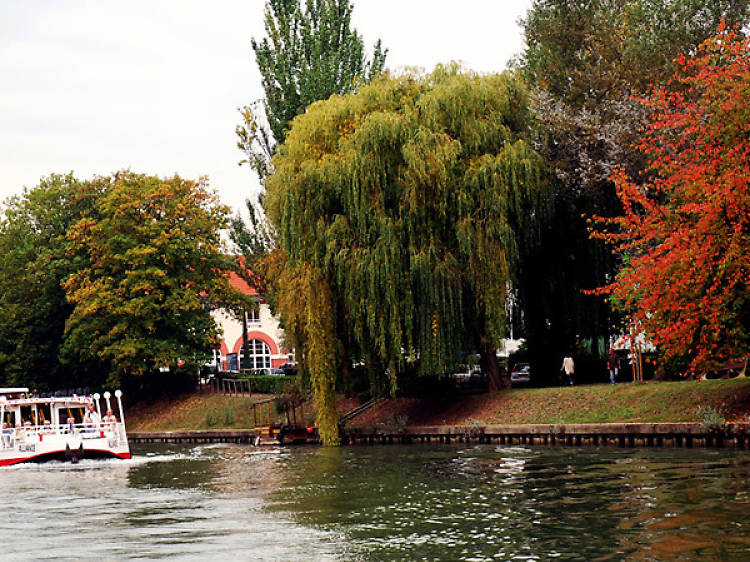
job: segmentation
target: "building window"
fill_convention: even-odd
[[[241,347],[240,351],[241,365],[242,369],[252,369],[271,368],[271,354],[269,346],[266,343],[259,339],[254,339],[249,341],[248,340],[249,356],[246,361],[244,357],[244,351]]]
[[[259,307],[247,311],[247,322],[250,323],[260,323],[260,314]]]

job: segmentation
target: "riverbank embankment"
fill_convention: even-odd
[[[517,389],[485,394],[449,398],[401,398],[384,400],[348,422],[343,437],[344,444],[479,442],[509,444],[717,447],[748,448],[748,424],[750,420],[750,378],[728,380],[582,386],[578,387]],[[267,399],[267,395],[233,396],[218,394],[192,394],[130,409],[128,414],[130,434],[135,442],[203,443],[218,442],[253,443],[255,434],[252,430],[252,403]],[[345,412],[359,404],[355,399],[339,400],[340,411]],[[307,421],[312,425],[313,411]]]
[[[491,393],[442,398],[400,398],[383,400],[375,407],[352,420],[349,425],[361,427],[375,427],[392,424],[410,426],[433,426],[521,424],[654,423],[702,422],[701,412],[714,412],[727,421],[750,421],[750,377],[725,380],[634,383],[606,384],[537,388],[521,388]]]
[[[588,385],[571,387],[521,388],[490,393],[440,398],[405,398],[385,399],[348,422],[348,427],[381,428],[385,425],[394,425],[398,428],[413,426],[448,426],[522,424],[644,423],[701,422],[700,412],[713,411],[729,422],[750,421],[750,377],[725,380],[634,383]],[[127,410],[128,431],[157,431],[247,429],[253,427],[253,403],[268,399],[270,395],[235,396],[211,393],[194,393],[169,398],[150,404],[139,404]],[[339,411],[343,414],[359,406],[358,400],[340,398],[338,402]],[[312,424],[314,413],[312,408],[305,408],[307,421]]]
[[[721,427],[709,427],[701,423],[613,423],[609,424],[547,424],[443,426],[424,427],[416,426],[403,428],[395,432],[354,428],[347,430],[342,436],[342,445],[442,444],[465,443],[515,445],[640,447],[731,448],[745,450],[750,449],[750,424],[743,423],[727,424]],[[222,430],[165,431],[159,432],[131,432],[130,439],[132,443],[164,443],[185,444],[230,443],[264,445],[279,445],[275,439],[262,438],[253,430],[228,429]]]

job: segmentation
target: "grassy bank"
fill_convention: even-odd
[[[356,425],[387,423],[399,418],[411,425],[463,425],[477,422],[487,424],[641,422],[675,422],[698,421],[697,410],[702,406],[710,406],[723,414],[727,420],[735,420],[750,415],[750,378],[728,380],[669,382],[640,384],[596,385],[565,387],[516,389],[489,394],[469,396],[458,400],[418,399],[399,399],[385,401],[375,410],[366,413],[356,419]]]
[[[253,403],[274,397],[273,395],[257,394],[251,396],[227,396],[222,394],[196,393],[162,400],[151,404],[140,404],[128,409],[126,413],[126,423],[129,431],[160,431],[235,428],[253,428]],[[342,413],[357,406],[357,402],[350,400],[343,400],[339,406]],[[305,409],[306,422],[312,424],[315,413],[309,405]],[[271,411],[278,424],[284,421],[284,417],[272,408]]]
[[[721,413],[728,420],[740,420],[750,415],[750,378],[726,380],[669,382],[660,383],[576,386],[572,387],[516,389],[494,393],[447,399],[428,399],[406,398],[387,400],[351,421],[353,426],[387,425],[395,422],[413,425],[453,425],[511,423],[545,423],[662,422],[699,421],[697,411],[702,406],[710,406]],[[192,429],[248,428],[253,426],[252,403],[270,396],[236,397],[213,394],[192,394],[177,398],[135,407],[128,412],[127,424],[130,431],[154,431]],[[354,400],[340,400],[339,412],[346,412],[358,405]],[[308,407],[306,417],[312,422],[313,412]]]
[[[192,394],[163,400],[150,404],[140,404],[128,410],[126,422],[129,431],[158,431],[192,429],[242,428],[251,427],[253,418],[252,403],[266,397],[259,394],[253,397],[229,397],[217,394]]]

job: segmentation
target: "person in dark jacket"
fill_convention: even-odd
[[[612,385],[616,385],[616,378],[618,374],[620,365],[619,360],[613,348],[610,348],[607,359],[607,367],[609,374],[610,380]]]

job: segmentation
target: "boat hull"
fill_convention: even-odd
[[[77,431],[67,434],[54,433],[50,434],[29,434],[22,438],[4,439],[0,448],[0,467],[24,462],[40,462],[53,459],[68,460],[74,462],[86,458],[114,458],[127,459],[131,458],[128,442],[123,430],[118,429],[114,431]]]
[[[56,460],[64,461],[68,459],[65,449],[57,451],[53,451],[37,454],[32,456],[9,458],[4,458],[0,459],[0,466],[7,466],[21,463],[32,462],[44,462]],[[126,460],[131,458],[131,452],[116,452],[105,450],[88,450],[84,449],[84,454],[82,458],[88,459],[105,458],[117,458]]]

